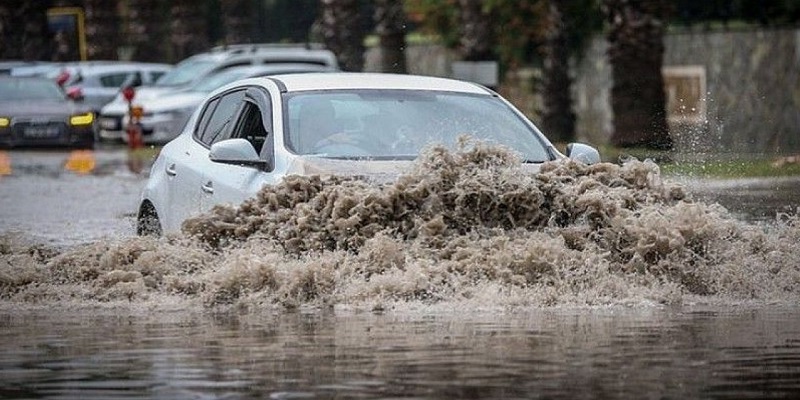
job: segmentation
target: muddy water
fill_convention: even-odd
[[[795,398],[800,388],[800,313],[796,308],[719,307],[711,309],[628,309],[558,310],[487,314],[466,310],[381,314],[344,312],[286,313],[262,315],[197,315],[186,313],[151,316],[100,312],[93,315],[40,313],[1,315],[0,348],[0,398],[105,399],[157,398],[169,399],[444,398]]]
[[[785,397],[798,392],[798,305],[800,298],[800,220],[791,211],[767,222],[746,220],[680,184],[663,179],[654,163],[642,162],[588,167],[572,163],[549,163],[533,174],[505,151],[478,145],[454,153],[434,148],[420,158],[414,170],[392,183],[377,184],[346,178],[298,177],[266,190],[239,207],[222,207],[185,223],[184,234],[157,239],[125,236],[58,246],[15,234],[0,235],[0,319],[3,328],[1,396],[12,398],[252,398],[401,397],[442,398],[619,397],[653,393],[653,397]]]

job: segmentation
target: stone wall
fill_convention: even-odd
[[[690,32],[669,34],[665,38],[666,51],[664,60],[670,129],[679,151],[694,152],[795,154],[800,152],[800,29],[717,32]],[[613,128],[609,96],[612,82],[611,70],[606,57],[607,42],[599,35],[590,43],[583,57],[574,64],[573,98],[578,119],[577,128],[579,140],[598,145],[607,143]],[[537,71],[523,70],[506,76],[499,91],[534,120],[538,119],[540,100],[535,94]],[[450,65],[457,58],[454,53],[436,46],[409,46],[407,54],[410,73],[444,76],[449,75]],[[378,52],[373,48],[367,52],[366,70],[374,70]]]
[[[664,62],[668,96],[671,133],[679,150],[748,153],[800,153],[800,30],[673,33],[665,37],[666,48]],[[579,121],[578,130],[581,137],[594,143],[604,143],[610,135],[612,129],[612,115],[608,98],[612,82],[610,70],[605,54],[607,43],[599,37],[594,40],[575,70],[574,98]],[[680,118],[680,104],[688,99],[675,93],[674,88],[694,77],[703,89],[697,100],[682,104],[690,114],[699,109],[697,118]],[[679,76],[681,71],[690,71],[689,75]]]

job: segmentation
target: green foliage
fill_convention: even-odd
[[[573,55],[581,54],[583,48],[593,33],[602,29],[602,18],[597,0],[484,0],[484,10],[490,17],[494,25],[495,50],[505,68],[512,68],[541,61],[539,49],[547,32],[548,27],[546,22],[547,8],[552,1],[562,2],[569,39],[569,46]],[[438,34],[444,45],[454,49],[459,43],[458,1],[454,0],[406,0],[406,8],[411,20],[417,22],[422,32]]]

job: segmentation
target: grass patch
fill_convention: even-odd
[[[657,150],[642,148],[618,148],[606,145],[599,148],[603,161],[617,163],[629,158],[634,158],[640,160],[650,159],[657,163],[665,175],[723,179],[746,178],[773,177],[800,176],[800,155],[784,157],[725,154],[711,154],[703,156],[704,159],[691,159],[698,156],[677,154],[671,151]]]
[[[661,170],[665,175],[698,177],[701,178],[720,178],[724,179],[741,178],[775,177],[796,176],[800,176],[800,163],[785,163],[779,166],[776,160],[756,159],[758,160],[740,160],[697,162],[673,162],[660,164]]]

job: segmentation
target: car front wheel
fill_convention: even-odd
[[[137,220],[137,227],[136,231],[138,236],[160,236],[162,233],[161,225],[155,209],[151,203],[145,201],[140,208]]]

